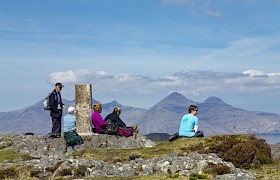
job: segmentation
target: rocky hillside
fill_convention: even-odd
[[[160,177],[182,177],[188,179],[192,176],[197,176],[214,179],[243,179],[250,180],[256,179],[257,175],[235,167],[231,162],[225,162],[215,154],[200,154],[194,151],[187,154],[188,150],[204,139],[194,139],[191,141],[182,139],[171,146],[167,143],[157,145],[141,136],[134,140],[130,138],[126,138],[107,135],[96,135],[89,137],[84,137],[84,144],[76,148],[76,152],[70,147],[66,148],[63,138],[51,139],[45,139],[41,136],[19,135],[0,135],[0,146],[2,150],[0,152],[0,179],[53,179],[57,178],[64,179],[64,178],[73,179],[107,177],[122,177],[122,178],[142,176],[152,176],[157,175]],[[178,149],[174,148],[172,151],[172,146],[178,147]],[[137,148],[134,152],[133,148]]]

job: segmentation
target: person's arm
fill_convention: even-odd
[[[110,118],[109,119],[110,115],[109,113],[105,118],[104,121],[108,121]]]
[[[108,122],[104,121],[100,114],[99,115],[98,117],[97,115],[97,120],[99,124],[99,125],[103,127],[108,125]]]
[[[62,98],[60,93],[59,92],[60,99],[60,103],[61,109],[64,109],[65,107],[64,103],[62,102]]]
[[[198,130],[198,119],[199,118],[195,117],[194,122],[194,128],[193,129],[196,134]]]
[[[196,133],[198,130],[198,125],[194,125],[194,132]]]

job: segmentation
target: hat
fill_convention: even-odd
[[[59,82],[54,85],[57,86],[61,88],[64,87],[61,83],[60,84]]]
[[[68,108],[68,113],[73,113],[75,110],[75,108],[71,106]]]

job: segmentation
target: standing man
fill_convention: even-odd
[[[60,93],[62,89],[64,86],[60,83],[59,82],[55,84],[55,87],[53,91],[50,95],[49,100],[50,111],[50,115],[52,118],[52,138],[59,138],[61,135],[61,123],[62,113],[64,106],[63,101],[62,103],[61,93]]]
[[[190,105],[189,110],[189,114],[185,114],[182,118],[180,127],[179,132],[179,136],[192,137],[204,137],[203,131],[198,131],[198,120],[197,115],[196,117],[198,111],[198,107],[195,105]]]

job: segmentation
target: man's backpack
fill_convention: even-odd
[[[46,110],[50,110],[49,99],[49,98],[51,94],[50,92],[45,98],[43,102],[44,109]]]
[[[50,92],[45,98],[43,102],[43,105],[45,110],[50,110],[49,101]]]

